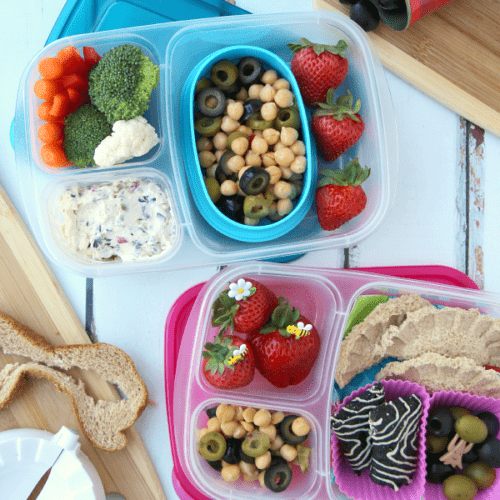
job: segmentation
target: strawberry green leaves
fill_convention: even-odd
[[[318,56],[326,51],[339,56],[345,57],[344,53],[347,48],[347,44],[344,40],[340,40],[337,45],[333,45],[319,44],[311,42],[305,38],[299,38],[299,43],[288,43],[287,45],[294,54],[298,52],[302,49],[308,47],[312,47],[314,51]]]
[[[226,337],[216,336],[213,342],[209,342],[205,343],[204,348],[205,349],[202,353],[203,358],[209,360],[205,366],[206,371],[210,370],[213,376],[217,371],[221,376],[226,368],[234,370],[234,366],[229,363],[229,359],[233,354],[233,352],[238,350],[238,346],[232,346],[232,337]]]
[[[260,334],[265,335],[278,330],[281,335],[288,338],[292,335],[287,330],[287,326],[292,325],[296,325],[300,317],[300,311],[295,308],[291,308],[289,301],[282,297],[279,297],[279,305],[274,310],[268,323],[260,329]]]

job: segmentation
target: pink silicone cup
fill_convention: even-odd
[[[422,400],[422,412],[418,434],[418,458],[417,467],[411,483],[400,487],[397,492],[388,486],[382,486],[375,483],[369,478],[369,470],[365,470],[358,476],[352,470],[340,447],[338,440],[333,432],[331,441],[332,463],[335,480],[341,492],[356,500],[372,500],[376,499],[393,500],[411,500],[420,499],[424,491],[426,470],[425,453],[426,431],[426,425],[430,399],[424,388],[417,384],[405,381],[393,380],[382,380],[381,382],[384,388],[387,401],[414,394]],[[338,407],[339,410],[353,399],[363,393],[376,383],[373,383],[357,390],[344,399]]]
[[[476,414],[482,411],[488,411],[497,416],[500,420],[500,400],[466,393],[451,391],[440,391],[433,394],[430,400],[430,405],[429,410],[442,406],[443,407],[461,406]],[[500,470],[497,469],[497,476],[495,481],[491,487],[485,490],[478,490],[475,500],[495,500],[500,498]],[[429,483],[426,482],[425,486],[424,495],[424,500],[446,500],[443,491],[442,485]]]

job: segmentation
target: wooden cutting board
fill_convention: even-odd
[[[434,12],[422,18],[403,32],[394,31],[381,23],[377,29],[368,34],[376,48],[383,65],[394,74],[466,119],[500,137],[500,10],[498,0],[454,0]],[[314,9],[331,10],[348,16],[349,10],[337,0],[313,0]]]
[[[38,247],[1,186],[0,187],[0,311],[11,316],[43,336],[53,345],[90,343],[89,338]],[[53,385],[47,381],[30,379],[23,390],[7,408],[0,412],[0,431],[18,428],[31,428],[49,431],[55,434],[63,425],[79,432],[81,448],[97,469],[106,493],[116,492],[124,495],[127,500],[167,500],[158,477],[135,427],[126,430],[127,446],[119,452],[105,452],[95,449],[84,436],[72,411],[69,397],[57,391]],[[116,400],[120,398],[116,389],[112,385],[102,381],[94,372],[74,370],[70,373],[84,379],[89,394],[100,399]],[[0,370],[6,363],[26,359],[0,353]]]

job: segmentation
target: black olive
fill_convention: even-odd
[[[251,116],[255,113],[259,112],[262,106],[263,102],[259,99],[251,98],[253,99],[247,99],[244,103],[243,102],[244,112],[240,120],[245,121]]]
[[[253,457],[251,457],[244,452],[240,446],[239,453],[239,455],[240,459],[246,463],[253,464],[255,464],[255,458]]]
[[[451,476],[455,474],[455,468],[452,466],[438,461],[427,465],[426,471],[427,471],[426,479],[429,483],[438,484],[443,483],[446,478]]]
[[[366,32],[372,31],[378,27],[380,20],[379,12],[375,5],[369,0],[361,0],[351,6],[350,13],[350,19],[355,22]]]
[[[485,440],[480,446],[478,450],[479,456],[480,461],[491,467],[496,468],[500,468],[500,442],[497,438],[491,437]]]
[[[238,64],[238,76],[241,83],[248,86],[258,81],[262,73],[262,68],[261,64],[259,60],[253,57],[244,57]]]
[[[241,89],[241,88],[236,82],[232,85],[227,87],[220,87],[220,89],[224,94],[227,98],[235,98],[235,97]]]
[[[500,429],[500,423],[497,417],[492,412],[485,411],[478,414],[477,417],[481,419],[486,425],[488,430],[488,437],[496,437]]]
[[[197,100],[197,104],[199,109],[205,116],[214,117],[222,115],[224,113],[226,106],[226,98],[223,92],[219,89],[212,87],[202,90],[198,95]]]
[[[267,488],[272,491],[277,493],[282,492],[288,487],[291,481],[292,477],[292,472],[288,464],[284,464],[280,463],[269,467],[265,470],[264,479],[264,483]]]
[[[241,440],[234,438],[228,438],[226,441],[226,451],[221,460],[229,464],[235,464],[239,463],[240,459],[240,455],[239,451],[241,447]]]
[[[216,416],[216,410],[218,406],[214,406],[214,407],[209,408],[205,410],[206,414],[207,414],[208,418],[212,418]]]
[[[267,171],[260,167],[252,166],[243,172],[240,178],[239,185],[240,189],[247,195],[255,195],[260,193],[264,191],[269,184],[270,180],[270,175]]]
[[[220,460],[213,461],[207,460],[206,461],[215,471],[220,472],[222,469],[222,461]]]
[[[284,442],[288,444],[295,445],[303,443],[307,439],[308,435],[302,436],[298,436],[293,433],[291,429],[291,425],[295,419],[299,418],[298,415],[292,415],[288,415],[284,418],[280,424],[280,434]]]
[[[237,194],[229,197],[222,196],[219,200],[216,205],[217,207],[224,215],[233,220],[240,223],[243,223],[244,219],[243,205],[244,197]]]
[[[231,173],[227,165],[228,160],[236,155],[232,150],[228,149],[221,156],[215,173],[215,177],[220,184],[226,180],[230,177]]]
[[[444,437],[449,435],[454,429],[454,419],[453,415],[449,409],[445,408],[437,408],[429,413],[427,427],[427,432],[433,436],[440,437]]]
[[[466,453],[462,456],[462,463],[465,464],[470,464],[478,461],[479,459],[479,453],[478,451],[481,444],[475,444],[471,450]]]

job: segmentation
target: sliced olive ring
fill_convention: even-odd
[[[206,189],[210,198],[213,203],[217,203],[221,196],[221,192],[219,183],[216,179],[211,177],[208,177],[204,179]]]
[[[272,198],[266,198],[260,195],[249,195],[245,197],[243,208],[245,216],[251,219],[260,219],[267,216],[270,210],[270,206],[272,202]]]
[[[214,84],[220,87],[231,87],[236,81],[238,77],[238,69],[236,65],[230,61],[226,60],[222,60],[215,63],[211,70],[210,78]]]
[[[210,87],[201,91],[198,95],[197,100],[197,104],[200,111],[206,116],[213,117],[221,115],[224,113],[226,106],[226,97],[222,91],[214,87]]]
[[[270,180],[270,174],[265,170],[259,167],[253,166],[246,169],[241,176],[239,183],[239,187],[245,194],[250,195],[254,195],[258,194],[262,192],[266,189],[269,184]]]
[[[272,491],[277,493],[282,492],[287,489],[292,479],[292,472],[287,463],[283,464],[279,464],[273,465],[266,469],[264,475],[264,483],[267,488]]]
[[[263,103],[260,99],[252,98],[251,99],[247,99],[243,104],[244,110],[244,112],[241,118],[242,121],[246,121],[249,118],[255,113],[259,112],[260,111],[263,104]]]
[[[203,116],[195,121],[194,127],[197,132],[204,136],[209,137],[213,136],[220,130],[222,122],[222,116],[213,117]]]
[[[288,415],[284,418],[280,424],[280,432],[281,436],[285,443],[293,445],[303,444],[302,443],[307,440],[308,434],[302,436],[298,436],[292,432],[291,428],[293,421],[300,417],[292,414],[293,415]]]
[[[258,81],[262,73],[262,66],[259,60],[253,57],[245,57],[239,62],[238,67],[238,75],[241,83],[245,85],[250,85]]]
[[[221,459],[224,455],[226,451],[226,440],[222,434],[218,432],[209,432],[201,437],[198,448],[201,455],[207,460],[212,461],[216,461]]]
[[[269,449],[270,445],[270,439],[267,435],[262,432],[256,430],[247,434],[241,445],[243,452],[250,457],[258,457],[264,454]]]
[[[201,79],[197,81],[195,88],[195,95],[196,95],[203,90],[208,88],[212,86],[212,85],[211,81],[207,78],[206,77],[202,77]]]
[[[226,142],[227,148],[231,148],[231,143],[232,145],[233,140],[239,137],[244,137],[248,139],[250,139],[249,138],[248,134],[242,131],[238,130],[236,130],[228,135]]]
[[[291,107],[285,108],[279,110],[275,121],[275,125],[277,130],[281,130],[282,127],[291,127],[297,129],[299,129],[301,125],[300,115],[297,109]]]
[[[246,125],[251,128],[255,130],[264,130],[273,127],[273,121],[264,119],[259,111],[250,116],[246,121]]]

